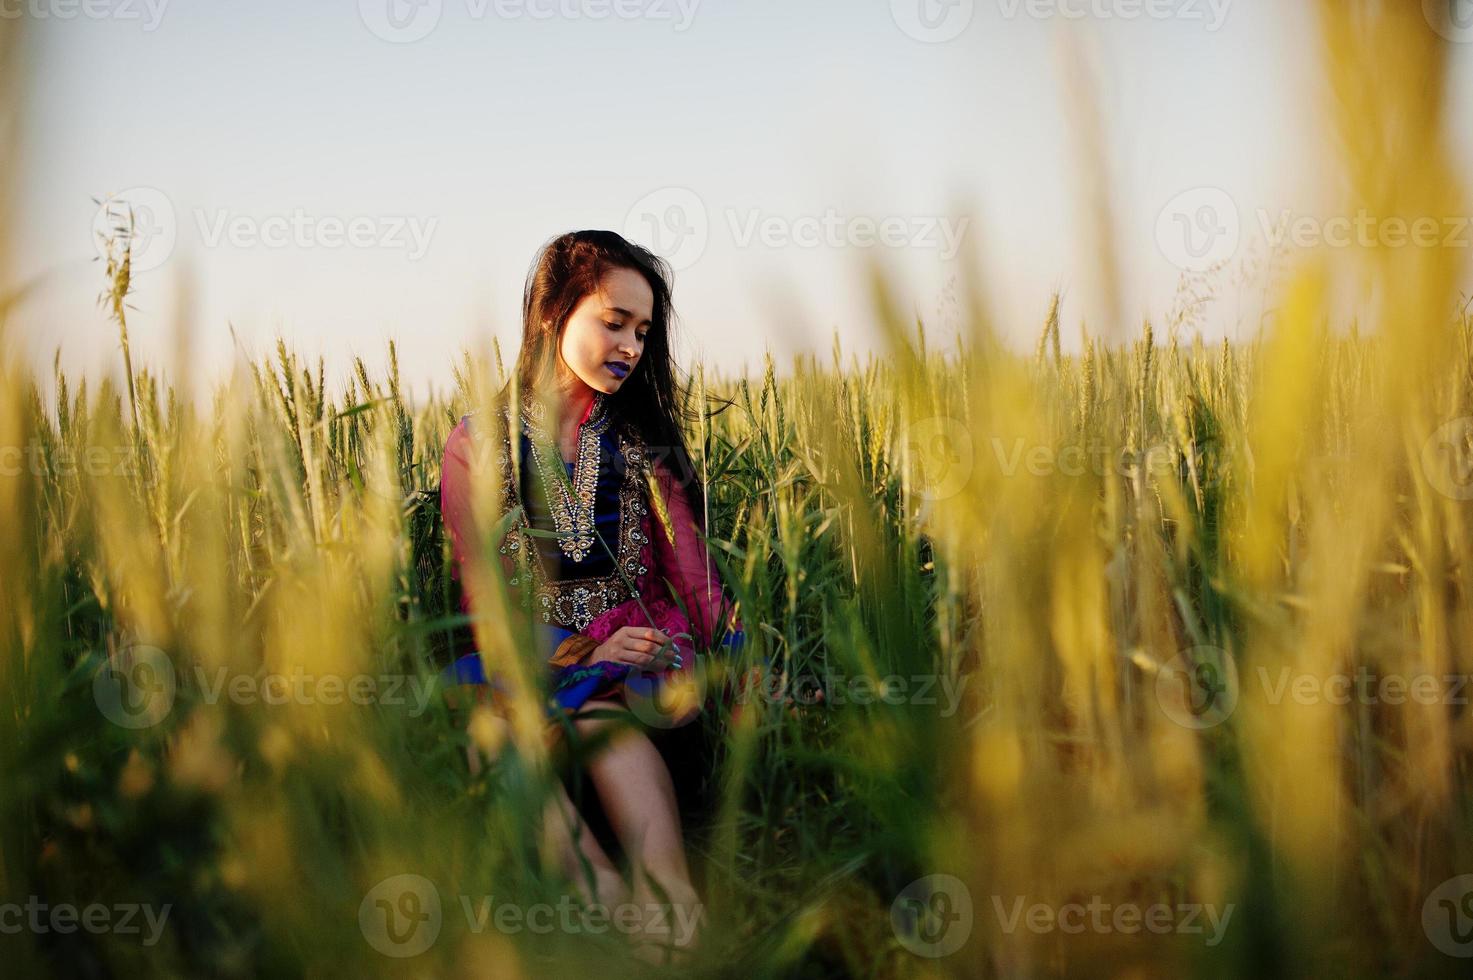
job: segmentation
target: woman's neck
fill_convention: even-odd
[[[597,392],[576,376],[571,381],[558,386],[558,416],[560,423],[560,431],[566,433],[576,429],[586,416]]]

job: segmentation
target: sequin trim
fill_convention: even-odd
[[[529,572],[533,606],[542,622],[581,632],[601,615],[638,595],[638,583],[648,572],[645,547],[650,543],[647,518],[650,512],[645,496],[647,457],[641,439],[619,431],[616,435],[624,475],[617,493],[620,501],[619,526],[614,550],[616,571],[607,575],[560,580],[548,580],[531,537],[525,509],[521,509],[499,550]],[[503,473],[503,502],[508,512],[520,504],[512,475],[509,442],[504,440],[497,457]],[[509,581],[514,587],[522,584],[520,573]],[[606,429],[608,417],[601,420]],[[592,444],[597,452],[597,438]]]
[[[611,418],[603,393],[596,393],[589,415],[580,428],[571,486],[562,466],[553,466],[549,454],[561,461],[561,456],[550,446],[538,445],[547,438],[545,412],[540,405],[524,413],[523,430],[528,436],[533,464],[550,496],[549,505],[560,550],[575,562],[581,562],[595,545],[594,511],[601,453],[600,437],[608,429]]]

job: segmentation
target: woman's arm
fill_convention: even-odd
[[[640,560],[651,568],[640,597],[623,602],[594,620],[583,632],[601,644],[623,629],[652,627],[674,639],[676,653],[689,653],[697,646],[740,645],[744,639],[740,622],[726,611],[726,599],[717,570],[699,534],[687,492],[670,470],[656,463],[655,478],[649,488],[653,502],[659,498],[650,520],[650,542]],[[685,664],[693,664],[693,658],[685,658]]]
[[[741,626],[729,605],[714,561],[701,537],[685,484],[664,462],[655,462],[655,488],[658,500],[652,525],[654,598],[658,601],[669,602],[699,646],[710,647],[741,631]]]

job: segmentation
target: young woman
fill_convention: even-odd
[[[741,642],[740,624],[727,607],[716,569],[703,543],[705,501],[680,429],[669,341],[673,315],[668,271],[662,260],[611,231],[579,231],[556,237],[541,249],[529,274],[523,298],[524,336],[513,380],[497,398],[492,418],[467,414],[447,439],[441,485],[442,509],[469,612],[476,606],[475,589],[465,570],[467,551],[478,539],[473,520],[474,488],[487,493],[493,482],[477,465],[499,467],[501,495],[488,509],[497,517],[522,508],[499,547],[499,565],[513,590],[519,590],[542,638],[551,710],[569,713],[580,739],[601,732],[611,736],[586,766],[594,788],[633,870],[632,895],[591,833],[580,833],[576,844],[566,824],[579,818],[564,792],[553,802],[547,823],[571,868],[580,853],[594,869],[597,900],[611,905],[630,897],[641,909],[657,901],[658,890],[687,908],[698,908],[683,846],[673,779],[658,750],[629,712],[629,689],[692,679],[697,652]],[[486,683],[477,652],[452,665],[456,682]]]

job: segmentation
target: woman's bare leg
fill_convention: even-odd
[[[610,908],[629,901],[629,890],[618,871],[576,809],[561,782],[557,781],[552,795],[544,809],[540,847],[540,855],[545,864],[554,864],[573,882],[585,904],[598,903]],[[498,746],[505,744],[510,735],[509,724],[505,719],[488,712],[478,717],[478,724],[490,727],[493,731],[479,731],[467,748],[467,759],[471,775],[476,776],[481,770],[483,750],[487,752],[488,761],[495,758]],[[593,890],[590,894],[583,863],[585,859],[593,871]]]
[[[629,890],[622,877],[582,818],[559,780],[544,811],[542,853],[545,860],[556,860],[563,873],[574,883],[585,905],[597,903],[610,909],[629,901]],[[593,891],[589,892],[588,879],[583,863],[585,859],[593,874]]]
[[[657,904],[661,910],[650,922],[647,934],[661,942],[671,942],[677,948],[689,948],[694,942],[703,910],[691,881],[683,843],[675,790],[667,765],[646,734],[629,723],[627,709],[613,701],[589,701],[584,710],[612,710],[622,712],[623,718],[575,719],[575,726],[582,739],[610,729],[609,739],[587,763],[587,769],[610,821],[633,866],[633,901],[645,910]],[[666,901],[659,898],[655,885],[666,893]]]

